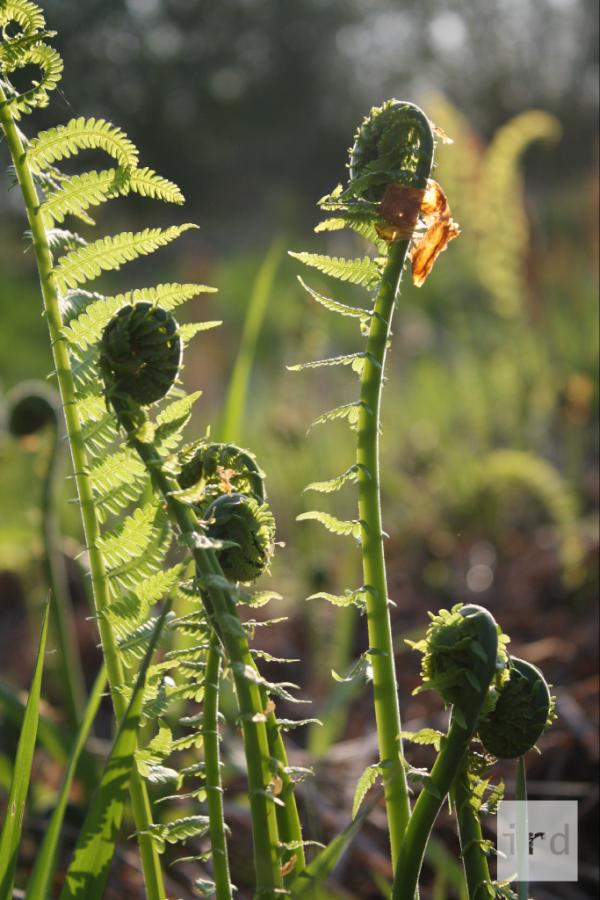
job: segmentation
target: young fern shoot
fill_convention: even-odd
[[[350,155],[348,184],[322,199],[318,205],[331,215],[315,229],[319,232],[349,227],[373,243],[379,256],[345,259],[307,253],[291,253],[296,258],[323,273],[367,288],[373,297],[371,308],[363,309],[339,303],[307,287],[310,296],[333,312],[357,318],[367,341],[363,352],[290,367],[294,369],[346,364],[360,376],[359,400],[318,417],[321,422],[345,417],[357,435],[355,464],[337,479],[310,485],[313,490],[332,491],[351,481],[358,484],[358,519],[346,523],[320,511],[304,512],[299,519],[315,519],[335,533],[352,535],[361,542],[363,586],[333,601],[339,604],[351,598],[367,612],[369,648],[366,654],[372,672],[375,713],[379,743],[380,771],[384,786],[393,863],[396,864],[410,811],[402,754],[401,725],[387,589],[380,494],[379,448],[381,395],[393,313],[405,264],[410,252],[415,283],[420,285],[430,270],[437,255],[458,232],[440,187],[429,179],[433,161],[434,141],[432,126],[422,111],[413,104],[392,100],[373,110],[358,129]],[[425,224],[428,231],[415,241],[416,229]]]
[[[159,723],[158,731],[146,747],[138,747],[129,784],[148,900],[164,900],[166,895],[159,857],[166,845],[209,833],[213,841],[215,890],[219,900],[228,900],[231,894],[220,793],[217,717],[221,652],[235,679],[247,760],[255,851],[257,896],[272,897],[304,866],[303,844],[293,791],[294,772],[288,765],[271,695],[293,699],[285,685],[268,684],[258,673],[237,608],[241,599],[253,603],[253,593],[235,582],[254,579],[268,564],[273,540],[273,520],[264,503],[262,476],[254,463],[244,482],[240,462],[252,458],[237,448],[185,448],[180,464],[176,454],[198,393],[186,396],[179,382],[183,344],[216,322],[177,326],[170,311],[211,288],[194,284],[160,284],[109,296],[83,289],[100,275],[170,243],[194,225],[151,228],[91,240],[61,226],[67,216],[93,226],[90,211],[107,201],[134,191],[148,198],[179,204],[184,201],[179,187],[138,164],[138,151],[122,131],[103,120],[78,118],[28,139],[20,129],[20,119],[47,103],[63,69],[59,55],[48,44],[43,13],[31,0],[0,0],[0,123],[21,191],[36,259],[84,529],[96,615],[116,718],[122,722],[142,658],[157,623],[152,608],[169,594],[192,605],[189,615],[168,615],[164,643],[174,631],[183,636],[183,647],[168,651],[148,669],[140,716],[143,724]],[[200,779],[188,797],[207,793],[208,816],[191,814],[164,824],[154,824],[146,783],[182,785]],[[103,150],[114,162],[112,169],[67,176],[57,166],[87,150]],[[174,704],[202,700],[206,693],[206,707],[201,715],[179,720],[188,733],[176,738],[162,721]],[[170,753],[204,746],[205,763],[178,771],[163,765]],[[228,460],[204,467],[189,481],[178,481],[194,454],[214,460],[222,450]],[[9,80],[13,72],[32,65],[42,72],[29,89],[18,91]],[[196,570],[190,581],[188,560],[170,561],[171,546],[193,554]],[[150,418],[145,409],[161,400],[175,387],[167,403]],[[205,521],[209,503],[220,504]],[[239,552],[226,537],[230,528]],[[210,536],[211,522],[220,536]]]

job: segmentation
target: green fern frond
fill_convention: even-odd
[[[323,599],[335,606],[342,607],[356,606],[363,612],[366,608],[365,591],[363,587],[356,590],[348,590],[342,595],[337,595],[327,592],[318,592],[307,597],[307,600],[318,599]]]
[[[209,829],[209,818],[206,816],[199,815],[176,819],[166,824],[152,824],[150,831],[150,835],[152,839],[157,845],[159,852],[164,852],[166,842],[171,844],[184,842],[193,837],[200,838],[207,834]]]
[[[0,6],[0,28],[3,28],[11,22],[17,23],[21,28],[24,34],[28,35],[32,35],[42,31],[45,27],[45,21],[43,13],[39,6],[29,0],[4,0]]]
[[[202,391],[196,391],[167,405],[158,415],[155,424],[154,446],[161,454],[172,453],[181,441],[183,430],[191,418],[192,409],[194,404],[202,394]]]
[[[356,426],[360,409],[364,408],[368,409],[362,401],[358,401],[341,405],[318,416],[310,425],[308,431],[312,430],[313,427],[327,422],[345,419],[349,422],[351,429]]]
[[[158,617],[151,617],[133,631],[128,633],[117,626],[115,630],[118,635],[120,635],[118,643],[119,649],[124,653],[128,651],[133,652],[139,659],[143,658],[147,646],[152,637],[153,629],[158,621]],[[174,613],[169,613],[167,619],[167,623],[174,618]]]
[[[150,607],[161,600],[175,588],[181,576],[182,570],[182,564],[177,564],[169,568],[164,568],[140,582],[133,591],[121,596],[110,604],[109,613],[113,622],[129,629],[136,627],[147,613]]]
[[[138,151],[123,131],[103,119],[79,117],[71,120],[64,125],[54,127],[39,133],[35,139],[31,141],[27,150],[26,159],[33,171],[39,171],[65,158],[69,158],[86,149],[100,149],[115,159],[119,166],[127,168],[136,168],[138,160]]]
[[[172,226],[166,229],[156,228],[147,228],[140,232],[125,232],[100,239],[68,254],[60,258],[59,263],[54,272],[57,288],[62,293],[68,289],[96,278],[104,271],[118,270],[125,263],[133,260],[140,256],[149,254],[173,241],[186,231],[198,227],[192,224],[187,224],[180,226]]]
[[[17,59],[4,63],[3,71],[9,74],[17,68],[29,65],[35,66],[41,70],[42,76],[39,81],[33,81],[33,86],[29,89],[8,97],[5,103],[15,120],[19,120],[21,115],[30,113],[33,109],[47,106],[49,99],[48,95],[57,85],[60,80],[64,68],[62,58],[54,49],[43,43],[36,43],[19,54]]]
[[[135,590],[141,580],[155,573],[162,563],[170,540],[170,531],[164,510],[153,503],[149,503],[135,511],[121,522],[117,528],[104,534],[100,540],[100,549],[104,556],[109,574],[109,585],[113,594],[117,594],[122,587]]]
[[[350,482],[355,484],[358,474],[358,467],[355,463],[343,473],[336,477],[325,481],[317,482],[313,482],[303,489],[305,492],[312,491],[323,493],[330,493],[338,491],[346,484]]]
[[[82,428],[82,437],[85,442],[91,457],[98,457],[104,454],[109,446],[113,443],[115,436],[115,419],[113,414],[107,411],[104,415],[99,418],[94,420],[90,419]]]
[[[432,746],[436,751],[440,751],[441,741],[445,734],[435,729],[427,728],[423,728],[417,732],[405,731],[401,731],[401,738],[416,744]]]
[[[328,218],[319,223],[314,229],[315,233],[330,232],[338,231],[348,228],[352,230],[361,237],[370,242],[383,254],[386,252],[387,244],[380,239],[374,224],[373,214],[365,214],[364,217],[357,214],[348,213],[344,215]]]
[[[354,371],[360,374],[367,354],[364,352],[357,352],[357,353],[342,355],[335,357],[287,366],[288,371],[301,371],[307,369],[317,368],[341,365],[346,365],[351,366]]]
[[[46,39],[54,36],[55,32],[41,31],[28,33],[22,32],[12,39],[4,40],[0,46],[0,72],[10,67],[14,69],[20,64],[19,60],[23,57],[26,50]]]
[[[223,324],[221,320],[213,320],[209,321],[192,323],[187,323],[180,326],[178,331],[181,341],[184,346],[188,344],[195,335],[214,328],[219,327]]]
[[[90,475],[95,495],[95,501],[100,520],[104,521],[108,514],[118,514],[130,503],[139,498],[145,485],[148,481],[147,471],[137,456],[127,449],[123,449],[105,458],[90,470]]]
[[[40,209],[50,222],[61,223],[68,214],[80,216],[92,207],[98,206],[107,200],[134,192],[146,197],[172,203],[182,204],[185,200],[178,186],[157,174],[149,168],[133,169],[118,168],[105,170],[100,172],[92,171],[70,177],[61,183],[59,188],[50,194]]]
[[[48,245],[53,254],[64,253],[86,245],[87,241],[80,235],[69,230],[53,228],[47,230]]]
[[[85,307],[80,315],[63,328],[63,332],[70,342],[84,349],[99,340],[104,328],[113,316],[124,306],[137,304],[139,302],[148,302],[159,305],[169,312],[201,293],[214,293],[216,289],[205,285],[193,284],[166,283],[150,287],[137,289],[110,297],[101,297],[96,294],[96,300]]]
[[[321,294],[306,284],[300,276],[297,276],[300,284],[309,294],[318,303],[330,311],[348,317],[358,318],[362,322],[366,322],[370,320],[372,313],[368,310],[358,307],[348,305],[327,297]]]
[[[313,510],[302,513],[296,517],[296,521],[304,521],[313,520],[318,522],[324,526],[327,530],[334,534],[345,536],[353,536],[356,540],[360,539],[361,531],[361,527],[360,522],[353,520],[341,520],[330,514],[320,511]]]
[[[376,261],[368,257],[349,259],[318,254],[290,251],[289,255],[303,263],[320,271],[324,274],[337,278],[342,281],[364,286],[368,289],[375,287],[381,276],[381,267]]]

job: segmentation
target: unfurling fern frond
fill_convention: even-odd
[[[18,25],[25,36],[34,36],[45,29],[45,21],[43,13],[39,6],[29,0],[4,0],[0,6],[0,29],[5,30],[7,25],[14,23]]]

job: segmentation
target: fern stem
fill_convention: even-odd
[[[397,863],[402,839],[410,813],[407,784],[402,759],[401,724],[388,598],[384,553],[380,493],[379,443],[381,397],[386,354],[394,305],[408,248],[408,240],[391,245],[375,302],[374,313],[371,319],[361,384],[357,445],[359,508],[364,583],[367,588],[366,593],[369,646],[373,652],[370,658],[373,674],[374,703],[389,829],[393,866]]]
[[[55,504],[57,469],[59,454],[59,431],[57,422],[52,425],[51,442],[47,467],[43,481],[41,503],[42,531],[44,547],[44,565],[47,581],[52,597],[50,608],[54,634],[58,647],[59,664],[67,716],[72,728],[76,731],[82,717],[85,701],[85,685],[74,623],[66,569],[60,545]]]
[[[294,783],[287,771],[288,765],[287,754],[275,713],[270,711],[267,715],[267,732],[271,756],[279,763],[278,774],[282,781],[282,788],[279,798],[283,803],[283,807],[277,805],[277,816],[280,841],[284,843],[293,844],[294,848],[290,854],[290,858],[296,857],[293,865],[285,878],[291,883],[297,875],[305,869],[306,865],[304,849],[302,828],[299,816],[294,789]],[[268,707],[268,699],[264,691],[264,707]]]
[[[451,723],[447,738],[439,753],[428,780],[424,785],[416,802],[405,831],[397,865],[395,871],[392,900],[414,900],[418,887],[418,880],[428,840],[435,821],[462,763],[467,750],[472,730],[466,729],[454,719]]]
[[[209,620],[224,648],[231,666],[237,693],[246,759],[253,838],[256,881],[255,897],[272,898],[276,889],[281,889],[283,884],[280,865],[280,850],[275,798],[269,795],[269,787],[274,779],[266,728],[263,695],[256,676],[257,671],[234,599],[228,591],[211,586],[203,591],[203,599]],[[135,423],[113,398],[113,403],[118,419],[128,434],[129,443],[137,452],[152,476],[154,485],[164,497],[169,515],[188,545],[192,547],[198,577],[201,582],[215,575],[225,579],[214,551],[197,547],[197,525],[192,510],[175,499],[180,485],[162,468],[162,460],[153,445],[140,441],[135,434]]]
[[[99,547],[100,532],[94,504],[79,416],[77,409],[74,383],[66,341],[62,333],[62,321],[57,290],[53,274],[53,264],[39,199],[30,169],[27,163],[23,141],[6,103],[6,96],[0,84],[0,123],[4,132],[21,190],[32,237],[45,312],[48,324],[56,373],[64,411],[86,542],[88,550],[93,594],[99,629],[115,713],[119,722],[126,712],[126,701],[119,689],[125,680],[114,637],[107,615],[108,591],[104,562]],[[165,892],[158,854],[148,832],[152,820],[147,790],[135,770],[130,781],[130,792],[147,892],[149,900],[164,900]]]
[[[480,893],[482,886],[491,884],[491,878],[487,858],[482,848],[483,835],[478,811],[473,807],[469,783],[467,767],[463,765],[454,781],[451,792],[451,796],[457,820],[463,864],[470,900],[474,900],[478,896],[485,896],[485,892]]]
[[[217,638],[213,634],[208,652],[206,665],[203,710],[203,728],[207,803],[210,822],[210,832],[216,900],[231,900],[232,895],[223,809],[223,793],[221,781],[218,721],[218,712],[221,664],[221,651]]]

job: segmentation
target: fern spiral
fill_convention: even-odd
[[[316,228],[319,233],[349,228],[372,244],[376,252],[352,259],[309,253],[290,254],[325,275],[364,287],[371,295],[368,303],[360,307],[338,301],[302,283],[313,300],[333,313],[356,319],[365,342],[360,351],[294,366],[293,370],[343,365],[360,379],[359,395],[353,403],[347,403],[319,416],[315,424],[345,419],[356,434],[354,463],[342,474],[309,485],[309,490],[330,493],[354,482],[358,488],[358,515],[353,520],[342,520],[316,509],[305,512],[298,518],[317,521],[336,534],[352,536],[360,541],[362,564],[362,587],[326,597],[338,605],[348,605],[348,597],[358,597],[366,609],[369,634],[368,664],[373,673],[374,707],[393,861],[396,865],[410,813],[409,793],[402,758],[402,734],[385,564],[379,453],[382,390],[393,315],[405,263],[410,251],[415,283],[421,283],[448,240],[458,232],[440,188],[428,179],[433,165],[434,137],[432,126],[424,112],[411,103],[392,100],[372,109],[358,128],[350,153],[348,182],[338,186],[318,203],[327,216]],[[422,225],[427,228],[427,241],[420,231]]]
[[[548,685],[541,671],[534,665],[511,655],[508,668],[508,679],[501,687],[493,709],[483,716],[478,728],[479,737],[486,750],[494,756],[503,759],[515,759],[522,756],[534,747],[536,743],[553,719],[553,706]]]
[[[265,477],[258,465],[254,454],[232,443],[215,443],[204,440],[193,444],[179,454],[180,471],[177,477],[182,490],[198,489],[198,496],[209,501],[220,493],[232,490],[236,493],[253,497],[261,503],[266,500]]]
[[[239,494],[224,494],[213,501],[205,513],[208,521],[207,535],[217,541],[222,541],[226,543],[223,549],[217,549],[216,554],[224,574],[233,581],[248,582],[254,581],[267,569],[273,553],[275,525],[273,517],[267,505],[258,503],[254,498]]]
[[[499,629],[491,614],[482,607],[475,605],[457,605],[451,611],[443,610],[433,617],[424,640],[413,646],[423,652],[422,667],[422,686],[419,690],[436,690],[447,705],[452,705],[468,718],[471,730],[475,726],[481,705],[481,695],[486,693],[496,674],[501,681],[507,662],[506,652],[503,647],[504,637],[498,638]]]
[[[372,109],[357,131],[353,146],[350,151],[348,192],[371,202],[381,201],[388,186],[396,184],[411,187],[423,187],[429,175],[431,165],[430,160],[433,150],[433,141],[430,124],[420,109],[412,103],[389,100],[380,107]]]
[[[104,378],[109,396],[123,399],[128,397],[141,405],[149,405],[165,397],[169,392],[177,379],[181,363],[182,346],[177,323],[173,316],[160,307],[141,302],[134,305],[123,307],[104,329],[100,346],[99,366]]]

